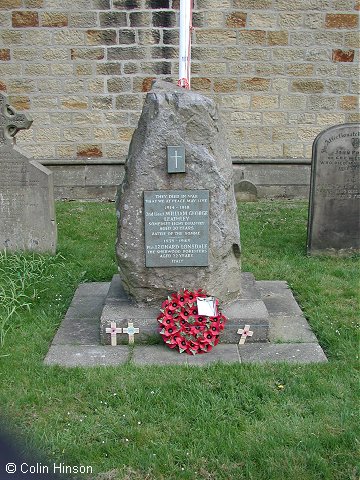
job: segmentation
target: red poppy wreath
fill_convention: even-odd
[[[160,334],[167,345],[172,349],[177,349],[181,353],[185,352],[191,355],[206,353],[212,350],[212,348],[218,344],[220,332],[224,329],[226,318],[219,310],[218,305],[218,300],[215,301],[216,309],[216,316],[206,316],[198,314],[197,299],[207,297],[206,293],[200,289],[195,291],[181,290],[180,292],[171,294],[163,303],[161,307],[161,312],[157,319],[160,325]]]

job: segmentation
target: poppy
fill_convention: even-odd
[[[180,340],[177,340],[178,347],[180,352],[188,350],[189,346],[189,344],[183,336]]]
[[[179,305],[177,300],[172,300],[168,303],[167,310],[169,311],[173,311],[177,309],[178,307],[179,309]]]
[[[215,335],[219,335],[221,330],[223,330],[224,326],[218,322],[213,321],[211,324],[209,329],[212,334]]]
[[[205,326],[196,324],[192,324],[194,325],[191,325],[191,329],[190,333],[196,338],[200,336],[201,338],[203,333],[205,329]]]
[[[181,307],[186,304],[187,304],[188,300],[187,297],[184,292],[179,292],[178,296],[177,297],[177,301],[179,306]]]
[[[173,312],[166,312],[164,313],[158,317],[158,321],[162,323],[169,323],[168,321],[172,322],[174,321]]]
[[[177,333],[176,333],[169,337],[162,336],[167,345],[168,344],[170,348],[174,348],[178,346],[178,342],[182,337]]]
[[[204,334],[204,341],[209,344],[214,343],[215,339],[216,339],[216,335],[215,335],[209,330],[207,330]]]
[[[166,334],[167,336],[172,335],[173,335],[179,331],[179,326],[174,323],[176,322],[172,322],[169,324],[163,324],[163,331],[164,329],[167,333]]]
[[[180,316],[182,319],[187,321],[189,318],[190,314],[188,310],[184,308],[182,308],[180,312]]]
[[[184,290],[183,296],[185,301],[184,303],[186,303],[190,304],[194,303],[197,297],[196,294],[196,292],[192,292],[188,290]]]

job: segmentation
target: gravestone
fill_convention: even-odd
[[[7,103],[6,97],[0,94],[0,250],[18,251],[55,252],[56,248],[56,225],[53,192],[52,172],[37,162],[28,158],[14,148],[13,138],[19,130],[30,128],[32,121],[27,115],[18,113]]]
[[[308,225],[307,250],[309,254],[326,254],[349,255],[360,251],[360,157],[359,153],[360,141],[360,124],[344,124],[332,127],[320,133],[314,142],[313,147],[310,194]]]
[[[256,202],[257,200],[257,189],[255,185],[251,182],[246,180],[241,180],[240,182],[235,184],[235,196],[237,201],[252,202]]]

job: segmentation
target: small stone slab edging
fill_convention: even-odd
[[[135,346],[121,345],[113,346],[100,344],[99,322],[109,288],[111,283],[98,282],[81,284],[76,291],[73,300],[44,360],[45,365],[56,365],[67,367],[115,366],[129,362],[137,366],[150,365],[172,365],[203,366],[218,362],[226,364],[243,363],[285,362],[301,364],[327,362],[326,357],[286,282],[280,281],[257,281],[256,285],[269,312],[269,343],[248,343],[243,345],[220,343],[208,354],[192,356],[171,350],[165,344],[153,345],[137,345],[135,340]]]

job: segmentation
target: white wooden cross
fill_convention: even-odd
[[[250,325],[245,325],[244,329],[240,328],[237,332],[241,337],[239,343],[240,345],[245,344],[246,338],[249,337],[253,336],[254,331],[250,331]]]
[[[132,322],[128,322],[128,327],[124,328],[123,329],[123,333],[128,334],[129,336],[129,344],[134,344],[134,334],[139,333],[139,328],[136,328],[134,327]]]
[[[115,322],[111,322],[110,327],[107,327],[106,329],[106,333],[109,333],[111,336],[111,344],[112,346],[116,346],[117,344],[117,335],[118,333],[122,333],[122,328],[118,327],[117,327]]]

